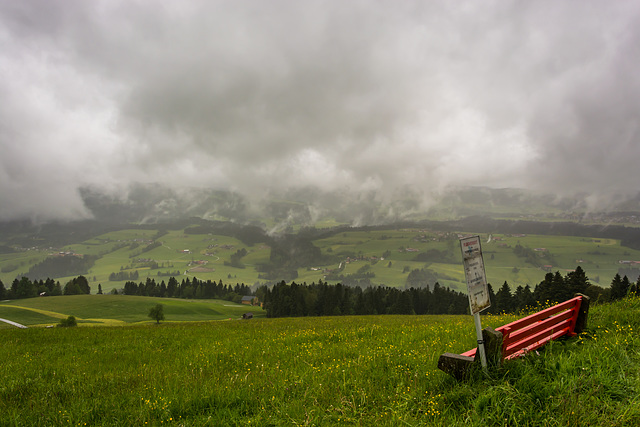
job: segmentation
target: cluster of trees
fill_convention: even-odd
[[[137,252],[130,255],[129,258],[133,258],[138,256],[146,252],[148,252],[158,247],[162,246],[162,242],[158,241],[154,241],[146,246],[141,250]],[[131,249],[135,249],[132,246]],[[134,243],[134,244],[138,245],[135,243]]]
[[[519,257],[525,259],[525,261],[537,267],[541,265],[539,257],[536,254],[531,248],[525,247],[519,244],[516,244],[513,250],[514,254]]]
[[[515,312],[535,306],[540,303],[558,303],[571,298],[577,293],[585,294],[596,300],[601,300],[608,290],[591,284],[583,269],[579,265],[575,271],[570,272],[563,276],[558,272],[546,274],[544,279],[532,290],[529,285],[519,286],[512,293],[510,285],[505,281],[495,295],[490,284],[489,291],[492,306],[488,309],[487,313]],[[603,299],[608,300],[608,294]]]
[[[441,251],[437,249],[433,248],[426,251],[427,252],[422,252],[415,256],[413,260],[420,262],[430,262],[449,263],[453,263],[457,262],[456,259],[451,251]]]
[[[127,281],[124,286],[123,293],[129,295],[161,297],[195,299],[221,299],[240,303],[243,296],[252,294],[250,287],[243,284],[236,284],[235,286],[223,284],[221,280],[217,282],[209,280],[205,281],[199,280],[194,277],[193,279],[185,278],[180,282],[174,277],[170,277],[167,283],[163,280],[158,285],[154,278],[147,278],[145,282],[136,283],[132,281]]]
[[[53,256],[45,258],[43,261],[31,267],[25,275],[33,280],[44,280],[50,277],[65,277],[77,275],[86,274],[94,264],[98,257],[90,255],[78,256],[69,255],[65,256]]]
[[[195,278],[191,279],[187,278],[179,282],[172,276],[167,283],[163,281],[158,285],[153,278],[147,278],[146,282],[136,283],[132,281],[125,282],[123,293],[127,295],[203,299],[222,299],[240,303],[243,296],[252,295],[251,288],[243,284],[229,285],[223,284],[221,280],[217,282],[209,280],[202,281]],[[8,290],[0,280],[0,300],[9,299],[19,299],[35,297],[41,294],[49,296],[90,294],[91,288],[86,277],[78,276],[61,286],[60,282],[49,278],[45,280],[33,281],[26,277],[14,280]],[[102,294],[102,287],[98,284],[98,294]]]
[[[268,317],[380,314],[467,314],[469,309],[468,299],[465,294],[451,290],[436,283],[433,289],[413,287],[403,290],[383,286],[362,288],[345,286],[341,284],[329,285],[321,281],[312,285],[280,282],[270,289],[263,287],[256,292],[264,304]],[[582,268],[578,266],[575,271],[570,272],[563,276],[558,272],[546,274],[545,279],[532,290],[530,286],[518,286],[514,292],[506,281],[496,293],[489,283],[489,294],[492,305],[485,313],[515,312],[541,304],[561,302],[571,298],[577,293],[585,294],[595,301],[613,301],[631,294],[635,295],[640,292],[640,277],[637,283],[631,283],[627,277],[616,274],[609,289],[591,284]]]
[[[358,286],[367,287],[371,286],[371,279],[375,278],[376,274],[371,270],[371,264],[367,263],[362,266],[353,274],[338,274],[345,269],[343,267],[335,272],[327,274],[325,277],[327,280],[338,281],[347,286]]]
[[[110,274],[108,280],[111,281],[135,280],[138,280],[139,276],[139,274],[137,270],[130,272],[125,271],[115,272],[114,272]]]
[[[327,264],[329,259],[333,260],[335,257],[327,257],[322,255],[320,248],[316,247],[308,237],[299,235],[295,236],[286,235],[279,239],[272,239],[268,242],[271,248],[270,257],[268,264],[259,266],[258,269],[260,271],[259,278],[269,280],[295,280],[298,276],[298,268],[316,265],[323,265]]]
[[[246,256],[248,252],[245,248],[240,248],[242,249],[238,249],[235,253],[230,256],[230,261],[226,261],[225,260],[224,265],[242,269],[245,268],[244,264],[241,262],[242,258]]]
[[[386,314],[464,314],[468,308],[468,300],[465,294],[443,287],[436,283],[431,291],[428,287],[422,288],[412,288],[404,290],[384,286],[368,287],[363,290],[360,286],[351,287],[340,284],[332,285],[322,282],[309,284],[297,284],[293,282],[288,286],[284,281],[275,285],[270,289],[265,286],[259,288],[256,294],[263,302],[268,317],[347,315]]]
[[[35,297],[41,294],[52,296],[67,295],[90,294],[91,290],[87,279],[83,276],[79,276],[66,283],[63,288],[59,282],[49,278],[45,280],[36,280],[32,281],[26,277],[14,280],[9,288],[5,288],[4,284],[0,280],[0,300],[7,299],[21,299]]]
[[[180,275],[180,271],[178,270],[174,270],[176,271],[158,271],[155,276],[162,277],[178,276]]]
[[[231,222],[211,221],[201,220],[201,224],[189,227],[184,230],[184,234],[213,234],[234,237],[238,239],[248,246],[251,246],[257,243],[269,242],[270,238],[260,226],[254,225],[244,225],[237,223]],[[193,217],[191,221],[195,220]]]

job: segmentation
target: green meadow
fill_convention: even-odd
[[[226,284],[242,283],[249,285],[267,282],[259,277],[259,266],[269,263],[271,249],[266,243],[247,245],[233,237],[208,234],[188,234],[181,230],[172,230],[164,233],[154,230],[132,228],[103,234],[82,242],[53,250],[34,249],[0,255],[0,280],[8,287],[15,277],[27,272],[29,267],[49,256],[57,256],[58,251],[99,257],[86,275],[95,294],[99,283],[105,293],[124,287],[125,280],[108,280],[113,273],[137,274],[136,283],[151,278],[159,282],[173,276],[180,280],[188,277],[203,280],[221,281]],[[458,240],[459,235],[474,234],[472,230],[449,233],[411,228],[368,231],[358,230],[342,232],[312,242],[329,262],[298,269],[297,281],[310,283],[325,279],[332,272],[338,276],[355,277],[365,268],[373,284],[404,288],[410,271],[417,269],[426,269],[434,281],[457,290],[466,291]],[[547,271],[566,273],[580,264],[593,283],[606,287],[621,266],[621,260],[640,261],[640,251],[622,247],[619,240],[563,236],[483,234],[483,249],[488,280],[496,289],[506,280],[514,290],[518,285],[535,287],[542,280]],[[517,244],[534,252],[536,262],[517,256],[514,251]],[[244,248],[248,254],[241,259],[242,268],[231,266],[231,255]],[[63,284],[75,276],[55,277]],[[328,282],[335,283],[341,280],[329,277]],[[435,251],[442,256],[425,256]]]
[[[475,345],[472,316],[380,316],[266,319],[150,324],[130,324],[118,327],[37,328],[0,330],[3,344],[0,348],[0,425],[101,425],[251,426],[310,425],[399,426],[440,425],[504,426],[575,425],[630,426],[640,423],[640,298],[629,298],[612,304],[592,306],[587,332],[575,338],[553,343],[521,359],[511,361],[485,378],[479,371],[466,382],[458,382],[435,367],[442,352],[462,352]],[[513,320],[515,315],[482,317],[484,326],[498,326]],[[42,307],[58,312],[53,299],[40,298],[51,303]],[[152,301],[140,297],[142,308]]]
[[[33,298],[0,302],[0,317],[28,326],[43,326],[56,325],[60,320],[69,316],[75,316],[80,326],[94,326],[103,325],[112,326],[136,323],[149,323],[153,321],[147,317],[151,307],[159,303],[164,306],[164,312],[167,322],[184,322],[195,321],[240,319],[244,313],[251,312],[257,317],[266,316],[261,308],[243,305],[221,300],[190,300],[119,295],[74,295],[39,298]],[[0,322],[0,327],[10,327],[4,323]]]
[[[488,281],[497,289],[506,280],[513,288],[529,284],[532,288],[543,280],[547,271],[540,266],[552,265],[549,271],[559,271],[564,274],[580,265],[586,272],[593,283],[607,287],[621,265],[620,260],[640,260],[640,251],[622,247],[618,240],[563,236],[517,235],[494,234],[490,237],[482,234],[485,265]],[[370,271],[375,274],[374,282],[394,286],[403,286],[410,270],[426,268],[432,272],[440,284],[462,291],[466,289],[457,234],[448,236],[432,231],[409,229],[405,230],[363,231],[342,233],[314,243],[326,252],[364,258],[349,263],[344,270],[343,274],[355,274],[364,264],[370,264]],[[534,251],[539,260],[539,267],[514,254],[515,245],[520,245]],[[416,261],[417,254],[434,249],[449,255],[448,260]],[[372,256],[380,257],[386,250],[391,254],[383,260],[371,261]],[[458,234],[470,235],[475,233],[467,231]]]

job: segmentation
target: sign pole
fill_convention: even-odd
[[[486,355],[479,312],[491,306],[488,289],[479,235],[460,239],[465,275],[471,312],[474,318],[479,355],[483,371],[488,375]]]
[[[485,374],[488,374],[487,367],[487,362],[485,349],[480,318],[480,314],[478,313],[473,314],[475,326],[478,346],[478,349],[480,357],[481,365]]]

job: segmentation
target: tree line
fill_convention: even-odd
[[[221,279],[217,282],[209,280],[205,281],[194,278],[186,278],[179,282],[175,277],[170,277],[167,282],[163,280],[158,284],[154,278],[148,277],[146,281],[137,283],[133,281],[126,281],[121,293],[129,295],[175,298],[196,299],[221,299],[240,303],[243,296],[252,295],[251,288],[243,283],[234,285],[224,284]]]
[[[263,303],[269,317],[307,316],[356,315],[381,314],[453,314],[464,313],[468,304],[467,295],[436,284],[432,288],[412,288],[403,290],[384,286],[374,286],[363,289],[359,286],[346,286],[340,283],[333,285],[321,281],[309,285],[292,282],[289,286],[283,281],[270,288],[263,286],[255,293]]]
[[[381,286],[347,286],[341,283],[333,285],[322,281],[308,285],[282,281],[270,287],[263,285],[254,293],[264,304],[268,317],[388,314],[468,314],[468,300],[466,294],[441,286],[437,281],[433,287],[411,287],[403,289]],[[530,286],[518,286],[513,292],[506,280],[496,293],[488,284],[490,299],[492,304],[486,313],[515,312],[542,304],[565,301],[577,293],[585,294],[595,302],[613,301],[640,293],[640,276],[635,284],[625,276],[615,275],[609,288],[604,288],[590,283],[583,269],[579,267],[563,276],[558,271],[546,274],[544,279],[532,290]],[[230,285],[209,280],[203,281],[196,278],[186,278],[179,282],[174,276],[167,281],[156,282],[154,278],[147,278],[145,282],[128,281],[120,292],[126,295],[197,299],[221,299],[239,303],[244,295],[253,295],[251,288],[243,284]],[[88,280],[83,276],[79,276],[62,285],[50,278],[32,281],[26,277],[14,280],[8,289],[0,280],[0,300],[36,297],[41,294],[54,296],[65,295],[90,294],[91,290]],[[98,284],[98,294],[102,294],[102,287]]]
[[[20,299],[36,297],[40,295],[58,296],[61,295],[72,295],[91,294],[91,289],[88,280],[83,276],[79,276],[67,282],[63,288],[59,282],[49,278],[45,280],[36,280],[32,281],[28,278],[23,276],[20,280],[16,278],[8,288],[5,287],[2,281],[0,281],[0,300],[9,299]]]
[[[115,294],[121,293],[127,295],[198,299],[221,299],[240,303],[243,296],[252,295],[251,288],[243,284],[229,285],[209,280],[202,281],[195,278],[191,279],[187,278],[179,282],[175,277],[171,277],[166,284],[164,280],[159,284],[152,278],[147,278],[145,282],[138,283],[131,281],[126,282],[124,288],[119,292],[115,289],[111,292]],[[53,296],[91,294],[91,288],[85,276],[79,276],[67,282],[63,287],[59,282],[49,278],[45,280],[36,280],[32,281],[26,277],[15,279],[7,289],[0,280],[0,300],[9,299],[19,299],[36,297],[40,295]],[[99,283],[97,293],[102,295],[102,288]]]
[[[470,311],[467,295],[442,286],[436,282],[433,288],[425,287],[412,287],[403,290],[384,286],[367,287],[363,289],[359,286],[349,287],[341,284],[333,285],[322,282],[306,285],[293,282],[288,285],[283,281],[270,288],[263,286],[255,293],[264,304],[268,317],[385,314],[466,314]],[[485,313],[519,312],[544,304],[561,302],[571,298],[577,293],[585,294],[595,302],[615,301],[629,295],[637,295],[640,289],[640,277],[637,283],[631,283],[627,277],[616,274],[609,288],[604,288],[591,284],[583,269],[579,265],[575,270],[563,276],[558,272],[546,274],[544,279],[532,290],[530,286],[518,286],[513,292],[506,280],[496,293],[488,284],[491,306]]]

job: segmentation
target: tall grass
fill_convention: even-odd
[[[0,330],[3,344],[0,348],[0,425],[364,425],[637,425],[640,421],[640,341],[636,332],[640,325],[640,300],[628,299],[615,304],[592,307],[589,331],[577,338],[554,343],[525,358],[507,363],[487,379],[480,373],[462,384],[436,369],[437,356],[446,351],[460,352],[471,348],[475,339],[471,316],[380,316],[282,319],[97,328]],[[487,316],[482,322],[493,327],[513,320],[513,316]]]

